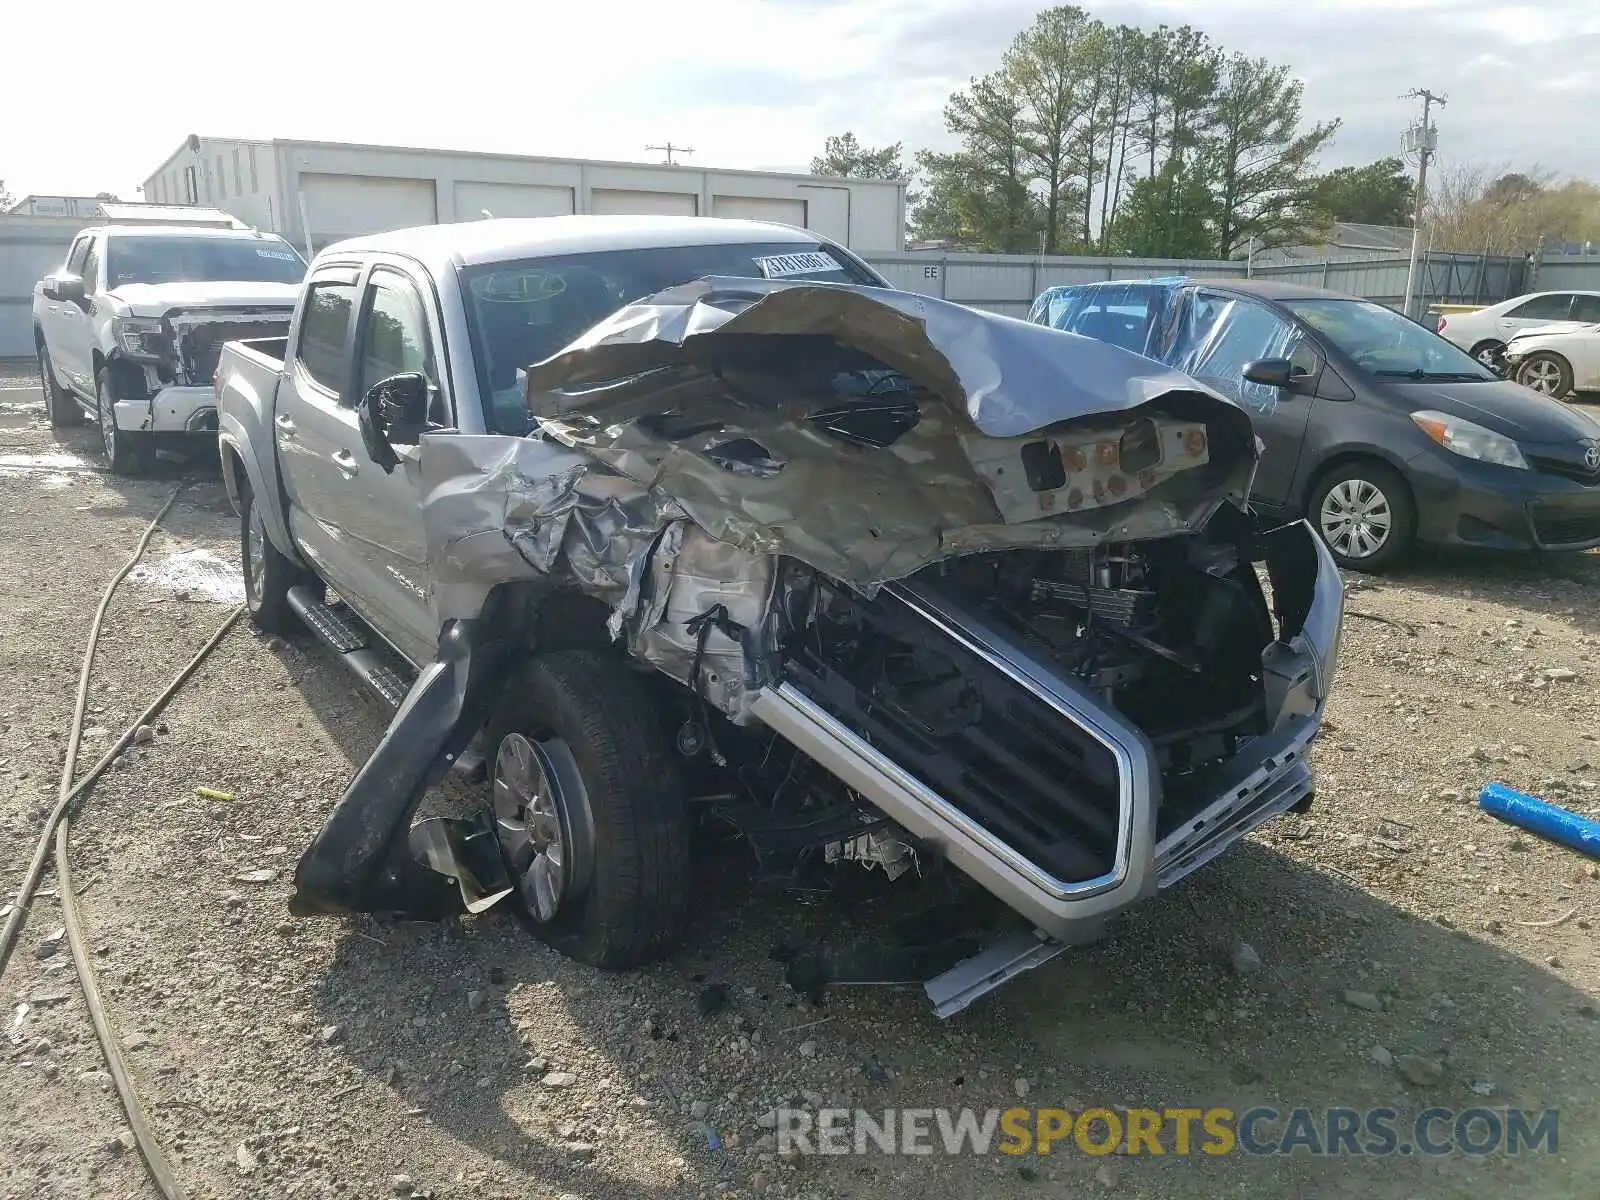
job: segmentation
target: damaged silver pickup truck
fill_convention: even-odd
[[[331,246],[314,260],[287,338],[228,344],[218,372],[221,456],[238,512],[250,610],[264,629],[304,622],[397,709],[392,724],[297,865],[294,911],[448,915],[514,897],[549,943],[588,963],[620,969],[668,954],[686,926],[692,828],[703,821],[738,828],[769,879],[871,868],[906,880],[951,866],[1004,903],[1016,927],[924,980],[942,1015],[1103,930],[1116,914],[1193,871],[1274,815],[1312,803],[1309,755],[1335,666],[1344,596],[1330,555],[1304,522],[1260,532],[1243,508],[1259,450],[1246,412],[1191,380],[1117,347],[893,289],[851,253],[802,230],[742,221],[576,217],[478,222],[401,231]],[[478,762],[492,794],[476,818],[415,820],[428,788]]]

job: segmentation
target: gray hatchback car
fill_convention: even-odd
[[[1028,320],[1129,348],[1184,372],[1246,406],[1265,449],[1251,492],[1251,505],[1270,517],[1307,515],[1325,539],[1341,567],[1372,571],[1394,563],[1415,541],[1500,549],[1582,550],[1600,545],[1600,424],[1584,412],[1501,378],[1444,339],[1381,304],[1331,291],[1270,281],[1163,278],[1049,288],[1034,301]]]

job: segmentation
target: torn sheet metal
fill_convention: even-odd
[[[1244,410],[1183,376],[1112,346],[919,296],[859,287],[742,279],[685,284],[620,310],[554,357],[525,371],[529,408],[541,428],[531,437],[456,434],[424,437],[416,464],[438,618],[473,616],[487,590],[499,583],[540,578],[596,596],[617,610],[613,631],[649,641],[713,589],[730,614],[758,607],[777,555],[788,555],[864,591],[951,556],[1015,547],[1052,548],[1172,535],[1200,527],[1223,501],[1246,496],[1258,451]],[[719,560],[670,586],[649,555],[671,528],[686,523],[694,532],[687,551]],[[696,648],[714,661],[734,648],[720,626],[697,648],[675,630],[647,657],[684,680]],[[635,619],[644,594],[654,597],[654,620]]]
[[[671,499],[603,468],[585,454],[540,437],[453,434],[423,437],[416,467],[423,485],[422,515],[436,611],[441,620],[476,615],[486,592],[498,583],[546,579],[552,587],[576,587],[613,605],[638,588],[635,574],[643,569],[648,550],[670,523],[686,515]]]
[[[1113,346],[920,296],[844,285],[713,279],[675,288],[618,311],[554,357],[526,370],[529,408],[547,436],[673,503],[712,537],[756,554],[788,554],[854,586],[867,589],[953,555],[1013,547],[1045,548],[1164,536],[1199,528],[1226,498],[1244,501],[1254,468],[1257,447],[1244,410],[1191,380]],[[1078,442],[1121,438],[1143,421],[1189,445],[1200,428],[1204,452],[1174,456],[1163,472],[1108,473],[1105,458],[1087,462],[1080,480],[1068,468]],[[1030,479],[1026,456],[1045,431],[1066,476]],[[1007,471],[1034,495],[995,486]],[[1111,493],[1111,477],[1120,478],[1125,503]]]

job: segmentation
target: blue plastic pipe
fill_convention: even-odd
[[[1493,816],[1596,858],[1600,858],[1600,821],[1588,818],[1500,783],[1492,782],[1483,787],[1478,797],[1481,808]]]

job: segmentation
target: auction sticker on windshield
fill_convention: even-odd
[[[292,252],[260,248],[256,248],[255,252],[259,257],[276,260],[294,262],[296,257]]]
[[[758,258],[754,261],[767,279],[775,279],[798,275],[841,271],[842,267],[830,254],[823,252],[803,252],[790,254]]]

